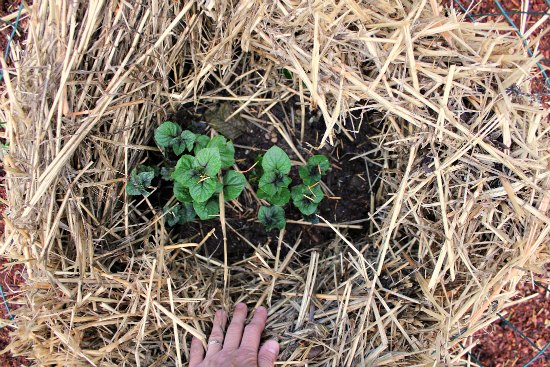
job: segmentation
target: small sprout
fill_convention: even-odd
[[[259,222],[263,224],[268,232],[274,229],[278,229],[280,230],[284,228],[286,224],[284,208],[275,205],[269,207],[261,206],[258,213],[258,218]]]
[[[330,164],[328,160],[325,156],[321,155],[315,155],[308,160],[307,164],[299,168],[299,175],[300,177],[306,185],[313,185],[321,180],[322,176],[326,174],[330,168]]]
[[[126,193],[131,196],[142,195],[147,197],[150,193],[148,190],[151,186],[152,181],[156,175],[156,169],[152,167],[146,166],[139,166],[132,170],[128,181],[126,187]]]
[[[260,178],[259,185],[259,189],[271,196],[277,195],[281,190],[288,187],[291,182],[291,178],[279,171],[268,171]]]
[[[258,198],[266,200],[273,205],[282,206],[288,203],[290,199],[290,192],[288,188],[292,180],[287,174],[290,172],[291,164],[289,157],[280,147],[273,146],[266,152],[264,156],[257,159],[258,165],[262,165],[259,170],[262,174],[258,182]]]
[[[306,216],[311,215],[316,212],[318,205],[324,197],[324,195],[322,191],[318,185],[312,186],[303,185],[299,185],[292,188],[292,192],[291,192],[293,204],[299,209],[302,214]]]

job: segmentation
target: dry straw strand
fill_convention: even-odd
[[[109,0],[86,2],[38,0],[24,10],[30,21],[24,46],[14,42],[9,64],[1,59],[5,83],[0,95],[0,113],[10,145],[4,159],[8,204],[3,255],[26,266],[27,284],[18,301],[23,306],[14,312],[12,353],[30,357],[37,365],[106,366],[182,366],[188,360],[190,336],[206,339],[215,310],[239,302],[270,305],[268,333],[281,341],[280,365],[340,366],[475,365],[465,353],[475,345],[475,334],[495,319],[495,312],[510,304],[516,283],[529,274],[544,272],[543,264],[549,261],[549,113],[530,90],[529,81],[541,56],[528,57],[511,27],[504,23],[469,23],[452,9],[443,10],[435,1],[286,1],[260,2],[224,0],[214,2],[141,0],[128,2]],[[155,127],[182,106],[193,113],[195,106],[208,106],[228,100],[247,123],[277,132],[298,162],[307,159],[303,154],[352,141],[369,126],[369,142],[376,146],[334,160],[355,159],[379,170],[374,184],[366,171],[365,190],[371,190],[369,217],[337,224],[326,218],[308,230],[330,227],[334,235],[313,251],[303,251],[303,241],[282,230],[274,244],[256,243],[225,219],[234,204],[224,210],[224,231],[171,238],[162,213],[148,198],[134,199],[125,195],[124,183],[131,169],[156,150],[151,139]],[[207,240],[236,233],[253,253],[238,263],[209,257],[201,252]],[[308,119],[318,112],[325,124],[318,145],[307,141]],[[531,35],[543,22],[539,22],[523,31]],[[288,106],[290,113],[276,114],[279,106]],[[302,222],[289,221],[288,226],[306,227]],[[246,212],[245,201],[235,207]],[[285,69],[292,78],[279,77]]]

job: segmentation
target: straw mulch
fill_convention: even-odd
[[[435,1],[185,1],[130,1],[102,0],[89,2],[38,1],[29,9],[30,25],[26,47],[14,43],[11,54],[15,67],[6,70],[0,113],[7,126],[9,153],[5,158],[9,206],[2,254],[26,265],[28,277],[22,308],[16,311],[11,352],[29,357],[39,365],[88,366],[183,366],[187,360],[189,335],[205,337],[215,310],[242,301],[270,306],[269,334],[280,338],[284,366],[464,365],[475,342],[471,335],[495,319],[495,312],[509,304],[519,278],[541,272],[548,258],[549,219],[549,115],[529,91],[529,77],[538,69],[508,25],[497,23],[471,24],[452,10],[438,8]],[[377,133],[369,137],[377,148],[351,157],[380,168],[379,184],[372,196],[370,217],[363,220],[364,239],[350,241],[343,227],[334,228],[334,239],[321,248],[300,254],[300,241],[288,243],[283,235],[272,246],[256,243],[254,255],[238,263],[206,258],[194,250],[206,239],[200,235],[173,243],[158,208],[144,206],[125,196],[124,183],[129,172],[152,147],[152,129],[183,104],[206,105],[229,100],[247,120],[272,124],[282,137],[295,145],[308,110],[320,110],[326,124],[322,145],[339,144],[353,138],[357,126],[348,116],[366,114]],[[297,95],[303,112],[290,124],[270,111]],[[281,78],[282,68],[292,73],[293,79]]]

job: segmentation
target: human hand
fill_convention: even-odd
[[[256,310],[250,323],[244,327],[247,315],[247,306],[241,302],[235,308],[234,315],[224,337],[224,331],[227,320],[227,314],[222,310],[218,310],[215,315],[212,331],[208,341],[206,354],[199,339],[193,338],[191,345],[189,367],[274,367],[279,351],[279,346],[276,340],[267,340],[260,349],[260,340],[267,321],[267,311],[264,307],[260,307]]]

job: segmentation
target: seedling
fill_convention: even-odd
[[[258,185],[258,197],[265,200],[274,205],[282,206],[288,203],[290,196],[290,192],[288,188],[292,180],[288,175],[291,168],[291,162],[289,157],[282,149],[277,146],[272,146],[261,159],[262,175],[259,180]]]
[[[258,216],[259,221],[265,226],[267,230],[284,228],[286,221],[283,206],[287,204],[291,197],[294,204],[306,219],[312,222],[317,222],[316,213],[324,195],[320,187],[320,181],[323,175],[327,173],[330,168],[330,163],[324,155],[316,155],[310,158],[306,165],[299,167],[299,174],[304,184],[293,187],[291,192],[288,187],[292,181],[288,175],[291,168],[291,162],[287,154],[279,147],[273,145],[258,162],[261,166],[261,176],[258,182],[258,198],[267,200],[273,206],[269,207],[261,206]]]
[[[299,167],[299,175],[305,185],[314,185],[320,181],[323,175],[327,173],[330,168],[330,164],[327,158],[323,155],[314,155],[307,161],[306,165]]]
[[[258,218],[259,222],[263,224],[268,232],[274,229],[282,229],[286,226],[285,213],[282,207],[275,205],[269,207],[265,206],[261,206],[258,213]]]
[[[235,163],[233,143],[220,135],[211,138],[205,135],[196,134],[188,130],[182,130],[180,126],[167,120],[155,130],[155,141],[164,153],[171,151],[177,156],[177,162],[174,167],[170,162],[171,155],[166,156],[165,164],[160,170],[161,178],[166,181],[173,181],[173,194],[179,203],[171,208],[165,208],[166,223],[171,226],[188,222],[194,220],[197,215],[202,220],[211,219],[219,214],[219,195],[223,192],[224,200],[232,200],[237,198],[241,193],[246,183],[246,179],[242,173],[228,169]],[[148,189],[155,174],[150,167],[146,170],[133,172],[127,185],[127,192],[132,195],[149,195]]]
[[[150,195],[150,190],[152,181],[156,175],[156,169],[152,167],[148,166],[141,165],[131,170],[130,178],[126,186],[126,193],[131,196],[141,195],[146,197],[146,196]]]
[[[299,175],[303,182],[303,184],[296,186],[292,188],[292,199],[293,203],[303,215],[304,219],[313,223],[319,223],[316,214],[318,210],[318,206],[324,197],[324,195],[320,187],[320,181],[323,175],[327,173],[330,168],[330,164],[327,158],[322,155],[316,155],[311,157],[305,165],[299,168]]]
[[[161,179],[172,183],[174,196],[178,203],[164,209],[166,222],[170,226],[195,220],[197,216],[202,220],[212,219],[220,213],[220,195],[225,201],[237,199],[246,185],[246,178],[242,173],[230,169],[235,163],[235,149],[233,143],[220,135],[210,137],[185,130],[175,123],[166,121],[155,130],[155,140],[165,157],[164,164],[160,169],[142,165],[132,171],[125,190],[130,195],[149,195],[153,179],[160,174]],[[285,228],[286,223],[284,206],[292,199],[292,203],[301,212],[305,219],[313,222],[317,221],[316,213],[324,195],[320,187],[320,181],[330,168],[329,160],[324,155],[316,155],[310,158],[307,163],[297,169],[303,183],[288,190],[292,180],[289,174],[291,170],[291,161],[287,154],[277,146],[272,146],[264,155],[257,158],[251,181],[257,188],[257,197],[266,200],[271,206],[261,206],[258,213],[258,220],[269,230]]]

